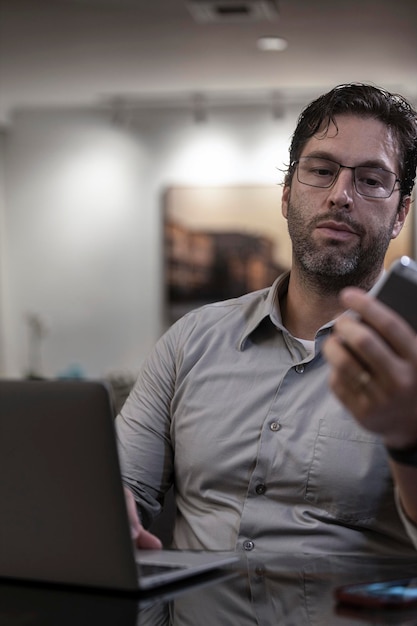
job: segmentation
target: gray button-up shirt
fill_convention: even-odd
[[[116,421],[123,480],[133,490],[145,526],[159,512],[164,492],[174,483],[178,513],[174,533],[174,548],[266,550],[301,552],[353,551],[379,553],[397,553],[415,551],[398,514],[385,448],[378,437],[360,427],[328,388],[329,368],[321,352],[321,344],[331,331],[332,323],[323,326],[316,334],[314,355],[308,355],[303,345],[283,327],[279,311],[279,295],[285,292],[289,276],[283,275],[270,288],[227,301],[208,305],[187,314],[167,331],[148,358],[134,388]]]

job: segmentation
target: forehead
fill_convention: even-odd
[[[346,165],[356,165],[372,161],[379,162],[388,169],[397,169],[399,162],[399,149],[398,142],[391,129],[381,121],[370,117],[364,117],[353,115],[338,115],[329,125],[324,124],[315,135],[306,142],[300,156],[307,156],[314,153],[322,153]]]

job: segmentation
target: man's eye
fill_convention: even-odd
[[[362,177],[360,180],[361,183],[369,187],[378,187],[383,186],[383,181],[377,178],[373,177]]]
[[[333,176],[333,172],[331,170],[323,168],[314,168],[316,169],[312,169],[312,173],[317,175],[320,176]]]
[[[379,181],[375,180],[377,179],[366,178],[368,179],[363,179],[363,182],[369,186],[375,186],[379,185]]]
[[[361,184],[365,186],[374,188],[379,187],[384,187],[389,186],[390,182],[389,178],[385,174],[383,170],[379,171],[371,168],[367,169],[360,169],[356,171],[356,175],[358,180]]]

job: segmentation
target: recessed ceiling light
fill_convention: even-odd
[[[279,16],[278,7],[278,0],[187,0],[187,7],[196,22],[251,22],[276,20]]]
[[[278,37],[267,36],[269,37],[262,37],[258,39],[257,44],[258,49],[262,51],[282,51],[286,49],[288,45],[288,41],[282,38]]]

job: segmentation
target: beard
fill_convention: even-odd
[[[310,222],[306,222],[303,216],[307,213],[302,206],[296,206],[289,201],[287,215],[288,230],[292,241],[294,263],[298,266],[305,281],[312,288],[316,288],[321,293],[336,294],[346,286],[357,286],[367,290],[373,285],[382,268],[386,251],[391,240],[392,230],[398,214],[394,215],[389,225],[383,224],[378,231],[372,234],[367,233],[363,226],[352,218],[349,211],[342,209],[337,209],[313,218]],[[326,220],[333,220],[347,225],[358,235],[356,244],[347,247],[345,243],[336,239],[318,243],[313,239],[312,234],[317,224]]]

